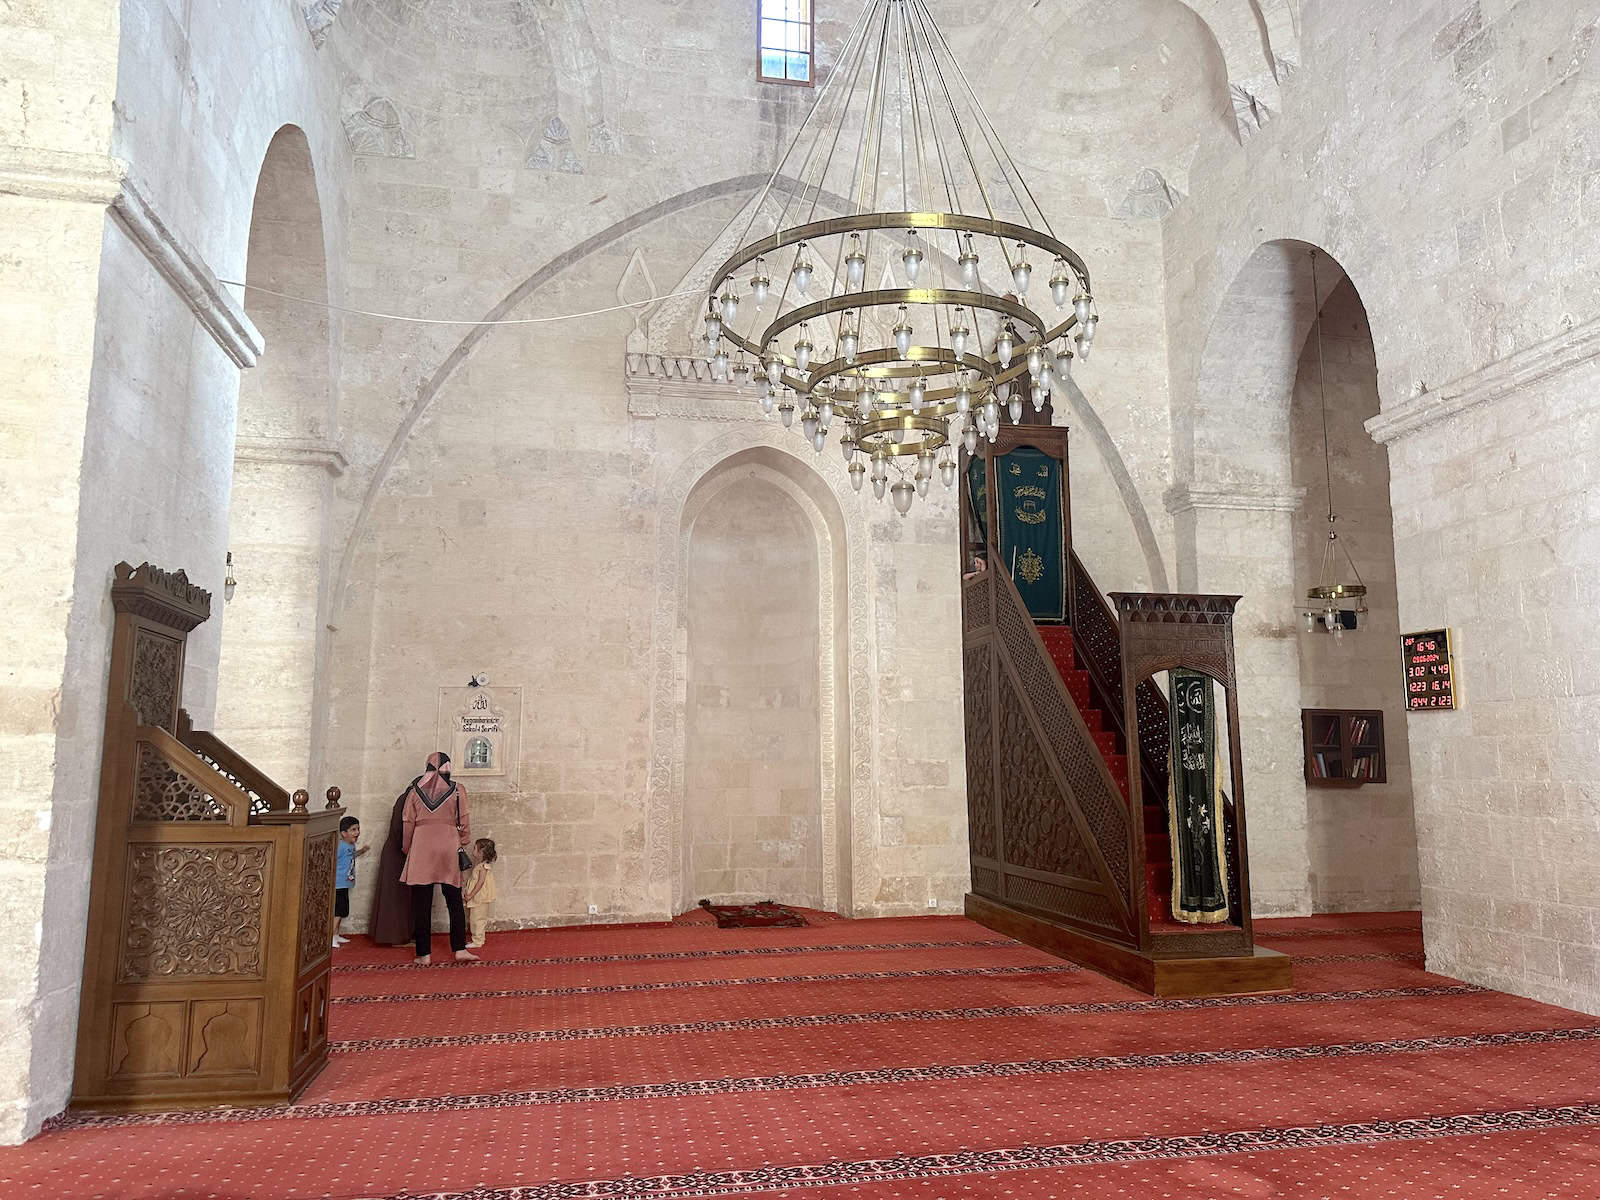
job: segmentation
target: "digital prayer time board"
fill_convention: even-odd
[[[1448,628],[1402,635],[1402,653],[1408,710],[1456,709],[1457,702]]]

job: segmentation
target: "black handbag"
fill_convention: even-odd
[[[472,869],[473,863],[465,848],[458,847],[458,868],[463,875]],[[456,797],[457,816],[456,827],[459,835],[461,827],[461,821],[459,799],[459,792]]]

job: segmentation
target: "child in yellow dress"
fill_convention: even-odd
[[[475,860],[464,881],[462,894],[468,917],[470,934],[468,948],[481,948],[485,943],[491,906],[497,895],[492,866],[497,858],[495,843],[486,837],[475,840],[472,856]]]

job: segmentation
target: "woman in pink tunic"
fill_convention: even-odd
[[[465,791],[450,778],[450,758],[441,751],[429,756],[425,772],[411,782],[404,796],[402,848],[406,857],[400,880],[410,887],[417,965],[431,963],[431,920],[434,884],[438,884],[448,907],[451,948],[459,961],[478,958],[467,950],[466,918],[462,900],[459,851],[470,843],[469,813]]]

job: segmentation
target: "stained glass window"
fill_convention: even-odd
[[[813,81],[812,58],[814,23],[812,0],[758,0],[758,77],[761,81],[811,85]]]

